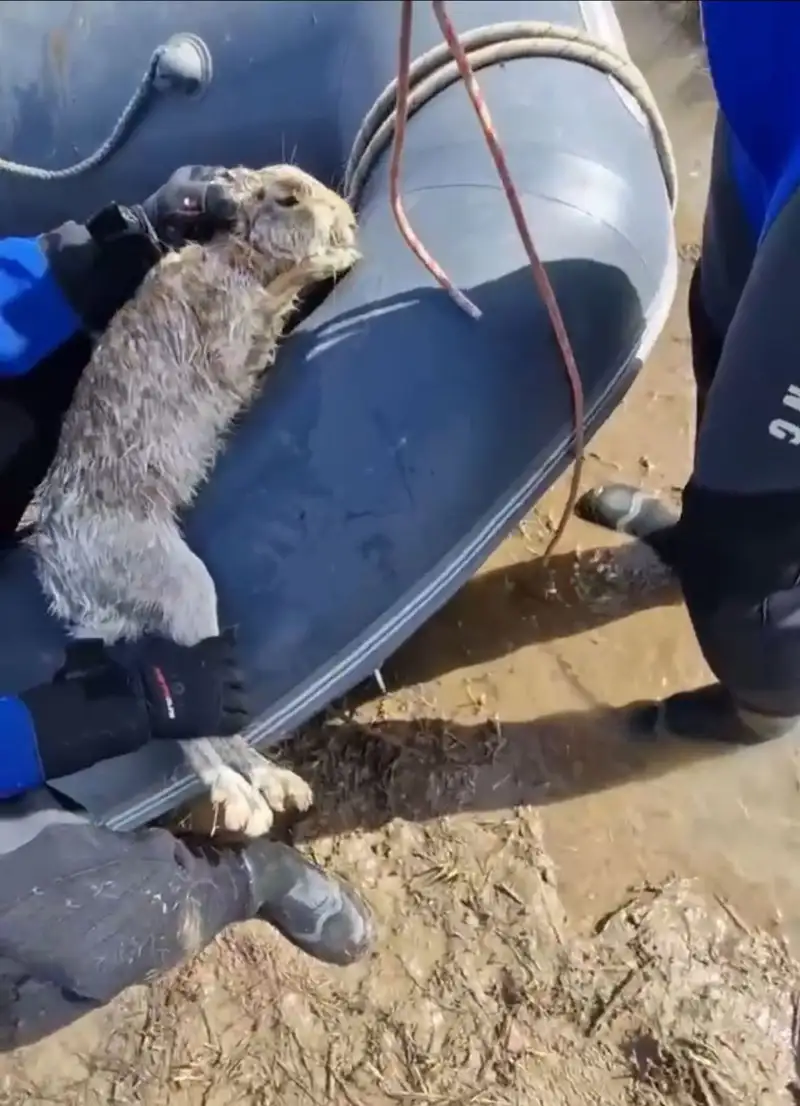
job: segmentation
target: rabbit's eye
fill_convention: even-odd
[[[296,195],[287,195],[285,196],[277,197],[275,202],[281,207],[286,208],[292,208],[298,205],[299,201]]]

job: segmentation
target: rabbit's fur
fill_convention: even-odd
[[[208,570],[183,540],[175,515],[189,504],[214,463],[233,418],[252,401],[265,371],[273,364],[281,333],[301,291],[348,268],[357,260],[355,218],[344,200],[294,166],[275,166],[260,170],[236,169],[223,173],[239,208],[236,228],[204,245],[192,244],[166,256],[147,276],[133,299],[119,311],[98,343],[66,414],[55,459],[37,494],[38,521],[28,543],[35,554],[38,576],[54,614],[67,623],[75,638],[100,638],[108,644],[154,632],[188,645],[218,633],[216,589]],[[185,758],[220,806],[220,827],[254,836],[268,831],[274,810],[309,807],[312,792],[302,779],[263,758],[240,738],[209,737],[181,744]]]

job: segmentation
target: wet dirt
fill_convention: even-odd
[[[334,709],[284,752],[316,785],[317,809],[294,830],[296,842],[362,887],[380,919],[379,946],[370,961],[341,972],[305,961],[257,923],[234,928],[188,967],[151,987],[134,989],[109,1009],[14,1057],[0,1058],[0,1106],[22,1103],[335,1106],[525,1106],[786,1104],[800,1101],[795,1085],[800,889],[797,749],[786,741],[745,749],[635,741],[628,726],[628,704],[705,683],[708,677],[675,588],[647,552],[573,520],[561,549],[546,567],[539,557],[567,493],[563,480],[454,600],[385,669],[386,695],[373,685]],[[678,229],[682,279],[670,323],[631,394],[591,445],[584,484],[625,478],[673,495],[689,474],[693,405],[685,306],[688,278],[699,249],[714,102],[698,43],[669,5],[630,0],[618,6],[632,52],[650,80],[673,136],[681,177]]]

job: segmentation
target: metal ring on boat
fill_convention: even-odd
[[[197,99],[205,93],[213,77],[213,61],[209,47],[199,36],[188,32],[181,32],[172,36],[161,48],[153,73],[153,88],[158,92],[179,92],[192,99]]]

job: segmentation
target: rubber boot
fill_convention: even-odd
[[[800,718],[769,715],[754,711],[736,701],[722,685],[715,683],[690,691],[677,693],[660,702],[651,703],[634,708],[632,723],[635,737],[646,740],[669,736],[690,740],[716,742],[735,745],[750,745],[785,736],[800,730]]]
[[[674,566],[677,554],[677,516],[671,509],[655,496],[647,494],[632,486],[623,484],[610,484],[588,491],[576,502],[575,513],[581,519],[607,529],[626,534],[647,544],[669,568]]]
[[[253,841],[236,854],[236,860],[245,870],[250,890],[250,917],[257,917],[270,923],[292,943],[309,955],[324,962],[339,965],[349,965],[365,956],[374,944],[375,929],[372,913],[361,897],[341,879],[325,872],[293,848],[283,843],[264,838]]]

